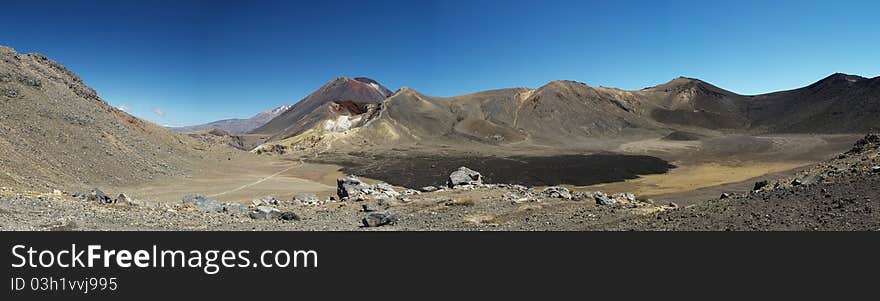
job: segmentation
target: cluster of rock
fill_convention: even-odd
[[[385,183],[381,183],[374,185],[370,185],[353,176],[346,177],[337,179],[337,195],[340,201],[344,201],[351,200],[361,202],[370,199],[377,200],[379,205],[388,206],[392,201],[397,200],[403,202],[407,202],[410,200],[400,197],[406,195],[420,194],[421,192],[410,189],[400,192],[396,191],[390,184]],[[380,211],[367,204],[363,204],[365,215],[362,222],[365,227],[376,227],[395,224],[399,220],[394,213],[386,210]]]
[[[201,212],[214,213],[226,213],[236,215],[246,215],[253,219],[270,220],[274,220],[297,221],[301,219],[297,214],[291,211],[283,211],[277,208],[281,203],[276,199],[269,197],[264,198],[253,201],[251,206],[238,203],[224,202],[212,199],[200,194],[185,195],[179,204],[185,207],[192,208]],[[160,203],[133,199],[123,193],[119,194],[115,199],[111,197],[99,189],[95,188],[87,193],[73,193],[71,196],[104,205],[114,205],[131,206],[150,207],[173,206],[173,203]],[[56,190],[53,194],[63,194]]]
[[[133,199],[121,192],[116,198],[112,198],[104,192],[97,188],[95,188],[86,193],[72,193],[71,196],[104,205],[113,205],[134,206],[157,207],[159,203]],[[55,189],[52,194],[60,196],[64,194],[62,191]]]
[[[553,186],[542,189],[541,193],[544,197],[549,198],[566,199],[576,201],[595,201],[596,205],[609,206],[623,204],[631,204],[637,201],[634,194],[630,193],[608,194],[600,191],[588,192],[574,192],[564,187],[557,186]]]
[[[177,205],[203,212],[242,215],[258,220],[298,221],[302,218],[290,209],[296,206],[318,206],[330,203],[350,201],[355,202],[362,202],[363,214],[362,223],[364,227],[377,227],[396,224],[400,218],[390,210],[394,203],[407,203],[412,201],[406,197],[424,193],[433,193],[449,190],[502,189],[508,192],[503,198],[513,203],[534,202],[550,199],[556,199],[576,201],[590,201],[601,206],[636,204],[636,197],[632,194],[606,194],[602,192],[587,192],[573,191],[565,187],[555,186],[538,189],[515,184],[483,184],[484,177],[478,172],[463,166],[450,174],[444,187],[429,186],[418,189],[395,189],[392,185],[385,183],[372,185],[364,182],[355,176],[349,176],[337,179],[337,194],[324,200],[311,193],[299,194],[288,200],[280,200],[273,197],[266,197],[253,200],[250,205],[215,200],[203,195],[186,195]],[[100,204],[109,205],[117,204],[135,206],[173,206],[174,203],[161,203],[135,200],[122,193],[114,199],[97,188],[85,194],[72,194],[76,197]],[[460,203],[448,202],[447,206],[453,206]]]
[[[411,189],[407,189],[401,192],[396,191],[390,184],[385,183],[381,183],[374,185],[370,185],[360,180],[354,176],[350,176],[337,179],[337,194],[340,200],[363,200],[363,198],[380,198],[385,197],[394,198],[403,195],[408,195],[419,194],[422,192]]]
[[[229,203],[211,199],[203,195],[189,195],[182,198],[183,205],[189,205],[203,212],[218,212],[234,214],[247,214],[250,218],[260,220],[274,220],[295,221],[302,220],[297,214],[291,211],[284,211],[278,208],[283,203],[272,197],[267,197],[259,199],[253,200],[250,206],[238,203]]]

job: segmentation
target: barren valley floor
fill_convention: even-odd
[[[615,224],[622,220],[632,225],[634,220],[668,211],[703,206],[723,193],[748,195],[756,180],[785,178],[849,149],[859,135],[782,135],[756,137],[720,137],[697,141],[661,141],[656,139],[638,140],[620,144],[611,150],[617,154],[651,156],[676,165],[666,173],[645,175],[630,180],[585,186],[561,184],[577,195],[570,200],[542,192],[547,185],[538,185],[534,188],[493,181],[488,175],[485,182],[498,185],[477,186],[467,189],[447,189],[436,192],[419,192],[398,186],[391,188],[396,194],[338,202],[336,179],[346,176],[342,164],[351,159],[351,154],[325,154],[323,158],[287,156],[256,156],[247,153],[198,163],[198,171],[183,177],[170,177],[139,185],[98,187],[113,197],[123,192],[137,204],[95,204],[63,193],[4,191],[0,200],[0,214],[6,217],[1,227],[6,230],[364,230],[364,217],[372,212],[393,212],[396,220],[380,228],[386,230],[554,230],[619,229]],[[185,195],[199,194],[224,203],[239,204],[236,210],[223,209],[218,212],[206,212],[180,201]],[[255,218],[247,212],[265,204],[296,215],[296,219],[284,220]],[[611,197],[618,193],[622,201],[613,206],[603,206],[593,201],[594,191],[602,191]],[[394,178],[362,178],[366,183],[395,182]],[[395,152],[385,153],[381,163],[394,164]],[[386,171],[372,174],[386,175],[396,167],[383,165]],[[635,198],[626,201],[625,193],[635,193]],[[345,158],[336,165],[327,163],[337,158]],[[421,172],[407,169],[406,177]],[[590,166],[578,166],[587,174]],[[447,181],[446,177],[438,177],[437,183]],[[311,193],[315,199],[303,203]],[[528,177],[528,169],[520,172]]]

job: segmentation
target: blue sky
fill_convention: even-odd
[[[508,0],[486,1],[349,1],[20,1],[4,3],[0,26],[0,43],[24,52],[40,52],[68,66],[113,105],[122,106],[135,115],[162,125],[187,125],[234,117],[246,117],[283,104],[292,104],[333,78],[367,76],[395,90],[406,85],[429,95],[448,96],[505,87],[538,87],[557,78],[581,81],[591,85],[636,89],[659,84],[678,76],[697,77],[738,93],[751,94],[801,87],[837,71],[871,77],[880,75],[880,27],[877,20],[880,1],[524,1]]]

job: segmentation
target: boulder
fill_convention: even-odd
[[[113,203],[113,200],[107,195],[102,191],[96,188],[92,190],[86,195],[86,199],[89,201],[96,202],[102,204],[109,204]]]
[[[593,195],[597,205],[607,206],[614,205],[615,201],[604,193],[600,192],[595,192]]]
[[[874,166],[871,168],[872,172],[876,173],[880,173],[880,166]]]
[[[378,227],[386,225],[391,225],[397,222],[397,216],[392,213],[388,212],[369,212],[363,219],[363,225],[366,227]]]
[[[466,167],[460,167],[459,169],[451,173],[448,180],[448,186],[453,187],[461,185],[478,185],[482,184],[482,176],[480,173],[470,169]]]
[[[761,180],[763,181],[759,181],[754,184],[753,191],[757,191],[769,185],[769,182],[766,180]]]
[[[378,210],[371,205],[369,204],[362,204],[363,212],[374,212]]]
[[[190,205],[194,207],[200,211],[207,212],[224,212],[226,207],[224,203],[216,200],[210,199],[203,195],[188,195],[183,197],[182,202],[186,205]]]
[[[820,174],[811,174],[800,179],[801,184],[804,185],[812,185],[820,183],[824,181],[824,176]]]
[[[728,193],[722,193],[720,197],[718,198],[721,199],[728,199],[732,196]]]
[[[290,221],[298,221],[302,219],[296,214],[296,213],[288,211],[281,213],[280,218],[281,220]]]
[[[279,210],[275,208],[267,206],[259,206],[248,214],[253,219],[259,219],[274,220],[281,219],[283,213]]]
[[[562,187],[556,186],[552,186],[554,187],[549,187],[545,188],[542,192],[546,197],[553,198],[572,199],[572,195],[569,189]]]
[[[368,194],[372,190],[370,185],[364,183],[354,176],[349,176],[351,177],[339,178],[337,180],[337,194],[341,200],[343,199],[356,197],[362,194]]]
[[[120,193],[117,197],[115,201],[115,203],[123,205],[133,205],[132,199],[125,194],[124,193]]]
[[[593,194],[588,192],[572,192],[572,200],[579,201],[592,200],[593,198]]]

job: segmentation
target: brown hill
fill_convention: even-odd
[[[640,102],[654,107],[650,112],[650,117],[659,122],[680,125],[712,129],[738,129],[748,127],[749,121],[742,112],[741,106],[747,98],[737,94],[720,88],[697,79],[679,77],[665,84],[645,89],[635,92]]]
[[[590,87],[581,83],[569,81],[556,81],[538,89],[519,88],[495,90],[447,98],[427,96],[409,88],[403,88],[374,108],[374,113],[360,116],[361,123],[342,131],[331,131],[314,121],[311,129],[286,139],[276,140],[258,149],[257,152],[278,148],[273,145],[280,145],[285,152],[291,149],[324,148],[338,147],[356,149],[362,147],[414,144],[439,146],[448,145],[492,145],[515,144],[573,146],[583,142],[585,138],[604,137],[641,131],[653,131],[662,129],[662,124],[641,117],[646,112],[634,93],[615,89]],[[319,121],[328,115],[311,116]]]
[[[60,64],[40,54],[17,54],[13,48],[0,47],[0,131],[0,186],[39,188],[80,187],[99,184],[122,184],[145,180],[162,175],[180,174],[187,159],[195,156],[187,138],[172,133],[161,127],[134,117],[111,106],[103,100],[76,75]]]
[[[274,119],[254,130],[250,133],[256,134],[271,135],[273,140],[278,140],[297,135],[302,133],[328,118],[331,114],[330,104],[348,102],[355,104],[360,107],[364,107],[369,104],[380,103],[392,94],[389,90],[371,79],[365,78],[337,78],[323,86]]]

